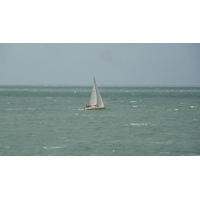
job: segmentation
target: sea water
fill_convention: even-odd
[[[131,86],[107,86],[99,87],[100,92],[106,106],[106,110],[84,110],[84,106],[89,102],[92,86],[68,86],[4,85],[0,85],[0,155],[3,156],[200,156],[200,87],[149,87]]]

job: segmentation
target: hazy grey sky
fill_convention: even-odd
[[[46,43],[42,44],[28,43],[19,44],[3,43],[0,46],[0,84],[60,84],[69,85],[91,85],[95,75],[98,85],[200,85],[200,44],[155,44],[136,43],[125,44],[121,43],[115,44],[87,43],[70,43],[58,44],[54,43],[50,44]]]

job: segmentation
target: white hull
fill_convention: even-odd
[[[88,110],[98,110],[105,109],[105,107],[86,107],[83,109]]]

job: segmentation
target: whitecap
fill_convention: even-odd
[[[160,108],[162,107],[152,106],[155,108]]]
[[[4,110],[9,111],[16,110],[14,111],[24,110],[21,108],[18,108],[14,109],[6,109]]]
[[[144,126],[148,125],[148,123],[130,123],[131,126]]]
[[[191,108],[196,108],[196,106],[191,106]]]
[[[171,141],[162,141],[154,142],[157,144],[163,144],[168,145],[173,143],[173,141],[169,140]]]
[[[62,146],[51,146],[47,147],[44,147],[44,149],[55,149],[62,148]]]
[[[129,101],[132,103],[136,102],[138,101]]]
[[[153,143],[160,144],[164,144],[164,142],[155,142]]]
[[[166,133],[166,134],[171,135],[176,135],[178,133],[168,132],[170,133]]]
[[[134,107],[138,107],[136,106],[131,106]]]
[[[25,110],[22,108],[15,108],[17,109],[13,109],[16,110]]]
[[[33,108],[26,108],[29,110],[36,110]]]
[[[190,153],[189,156],[200,156],[200,154],[192,153]]]
[[[169,154],[171,152],[158,152],[161,154]]]

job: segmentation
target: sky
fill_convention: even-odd
[[[62,85],[92,85],[94,76],[99,85],[200,85],[200,44],[190,43],[0,43],[0,84],[39,84]]]

